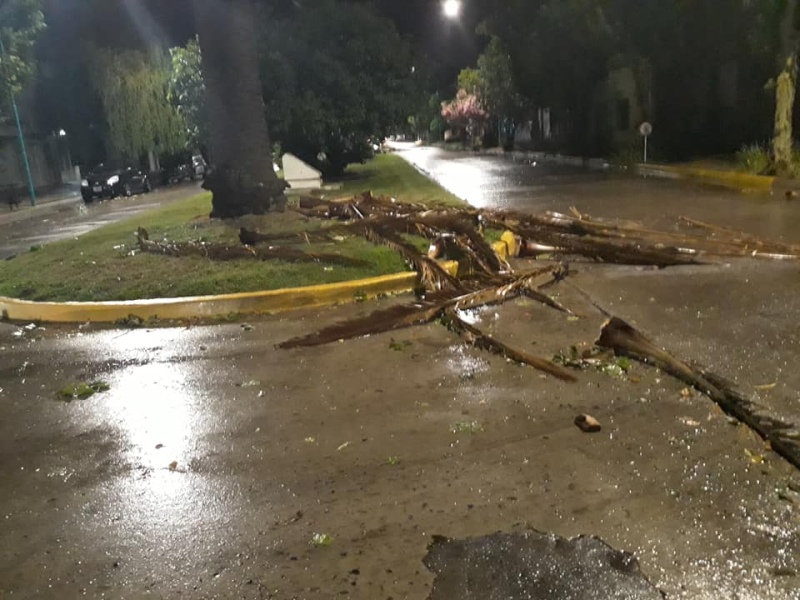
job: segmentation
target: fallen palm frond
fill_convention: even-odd
[[[550,212],[533,216],[517,212],[501,211],[490,211],[482,215],[489,226],[506,228],[521,237],[521,256],[539,254],[550,251],[581,256],[612,263],[644,265],[649,264],[662,267],[706,262],[706,257],[750,257],[777,260],[800,260],[800,246],[762,240],[750,235],[683,218],[682,222],[711,231],[716,237],[701,236],[675,232],[652,230],[633,223],[621,225],[594,220],[573,209],[573,216]]]
[[[604,326],[596,345],[613,350],[616,354],[625,356],[657,367],[706,394],[719,405],[722,410],[746,425],[771,444],[771,447],[795,466],[800,468],[800,444],[792,434],[793,426],[767,416],[758,415],[756,405],[735,389],[732,384],[721,377],[676,358],[664,350],[659,348],[633,327],[621,319],[613,317]]]
[[[547,359],[530,355],[514,349],[509,346],[482,332],[477,328],[467,322],[459,316],[457,310],[447,309],[444,314],[444,321],[448,328],[458,333],[465,342],[477,348],[499,355],[516,362],[528,365],[564,381],[574,382],[578,379],[570,372]]]
[[[319,262],[349,267],[359,267],[368,266],[368,262],[360,259],[329,253],[311,253],[289,248],[279,247],[258,249],[248,246],[218,244],[196,241],[183,242],[167,241],[159,242],[150,240],[148,233],[145,229],[139,228],[137,235],[140,249],[144,252],[176,257],[197,256],[215,261],[227,261],[243,259],[256,260],[280,260],[292,262]]]
[[[395,306],[387,309],[376,311],[365,317],[354,319],[331,326],[309,335],[287,340],[277,346],[282,349],[319,346],[334,342],[387,332],[433,321],[440,313],[444,306],[443,303],[418,302],[413,304]]]
[[[331,227],[318,230],[295,232],[288,233],[284,232],[269,234],[264,234],[241,227],[239,234],[239,239],[242,245],[256,246],[262,244],[271,244],[279,242],[288,243],[322,243],[331,241],[331,237],[339,233],[340,227]]]
[[[339,341],[377,334],[431,322],[439,318],[445,309],[467,310],[494,304],[499,304],[517,297],[526,289],[533,289],[564,276],[563,268],[556,264],[521,275],[502,285],[461,295],[430,294],[426,300],[406,305],[396,306],[330,326],[311,334],[289,340],[278,345],[282,349],[317,346]]]
[[[441,291],[457,293],[463,290],[461,283],[447,272],[435,261],[423,255],[412,245],[406,242],[399,236],[376,223],[365,225],[363,232],[366,239],[374,244],[385,246],[395,251],[411,264],[419,274],[422,289],[432,291]]]
[[[414,217],[412,221],[443,233],[451,233],[458,237],[466,238],[462,246],[468,249],[483,271],[487,273],[496,273],[510,270],[508,264],[501,260],[477,229],[477,221],[469,219],[464,213],[446,214],[439,212],[433,213],[425,213]]]

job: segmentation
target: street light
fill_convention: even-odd
[[[31,203],[32,207],[36,205],[36,196],[25,140],[15,96],[13,90],[10,94],[10,100],[16,124],[21,151],[28,184]],[[5,45],[0,37],[0,54],[5,60],[6,56]]]
[[[462,6],[461,0],[445,0],[442,6],[444,14],[448,19],[457,19],[460,15],[461,10]]]

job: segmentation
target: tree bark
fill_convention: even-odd
[[[782,70],[776,81],[776,102],[774,135],[772,149],[773,170],[779,174],[792,174],[793,162],[793,135],[792,122],[796,91],[797,69],[797,46],[795,26],[795,18],[797,7],[797,0],[787,0],[785,10],[780,29]]]
[[[261,83],[259,73],[255,25],[255,11],[252,0],[194,0],[202,55],[210,129],[210,157],[213,167],[203,186],[213,192],[211,218],[232,218],[248,214],[262,214],[272,207],[282,211],[285,206],[285,182],[277,178],[272,165],[272,153],[265,117]]]

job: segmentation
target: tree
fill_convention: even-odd
[[[137,160],[146,153],[151,156],[151,169],[157,169],[157,157],[159,153],[176,151],[186,148],[186,127],[184,121],[168,100],[169,73],[166,57],[162,54],[155,53],[151,56],[135,51],[116,52],[97,48],[93,53],[94,57],[92,73],[94,86],[101,99],[108,127],[109,154],[128,161]]]
[[[451,101],[442,103],[441,108],[441,113],[444,119],[453,127],[466,133],[470,138],[474,138],[479,132],[488,114],[481,105],[479,98],[474,94],[469,94],[465,89],[459,89],[455,99]]]
[[[517,85],[510,56],[499,38],[493,35],[485,52],[481,54],[478,60],[479,94],[482,103],[491,115],[497,118],[498,135],[501,139],[505,137],[508,143],[513,144],[515,126],[524,118],[524,102],[517,89]]]
[[[780,33],[782,68],[775,85],[776,104],[775,111],[775,126],[772,147],[772,158],[774,171],[781,174],[791,174],[793,169],[793,131],[792,124],[795,99],[798,68],[797,64],[798,56],[798,34],[796,29],[798,0],[784,0],[783,12],[781,18]]]
[[[477,69],[471,68],[465,68],[460,71],[457,80],[457,87],[466,91],[467,93],[476,95],[481,93],[483,88],[482,74]]]
[[[12,94],[18,94],[32,78],[35,70],[34,48],[38,34],[46,27],[39,0],[0,0],[0,43],[2,43],[4,52],[0,55],[0,104],[5,104]]]
[[[184,47],[175,47],[170,49],[171,63],[171,73],[169,91],[170,100],[184,120],[187,128],[188,141],[192,148],[201,148],[206,146],[209,140],[207,107],[206,102],[206,91],[202,68],[202,56],[198,40],[194,38]]]
[[[300,2],[279,19],[264,15],[261,69],[271,134],[287,150],[319,168],[327,175],[341,175],[348,163],[361,162],[371,154],[368,141],[408,127],[408,119],[426,99],[419,84],[421,77],[410,44],[400,36],[391,22],[377,15],[371,6],[325,0],[318,0],[312,7]]]
[[[230,0],[224,3],[213,0],[195,0],[195,11],[203,60],[210,130],[210,154],[213,170],[203,185],[213,193],[211,217],[230,218],[251,214],[264,214],[271,206],[283,211],[286,201],[284,194],[285,184],[277,178],[272,166],[271,146],[265,117],[259,69],[254,7],[252,0]]]

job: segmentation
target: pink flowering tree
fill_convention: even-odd
[[[441,108],[442,116],[452,129],[462,134],[466,133],[469,139],[474,140],[482,135],[483,127],[487,117],[487,113],[483,107],[477,95],[468,93],[465,89],[459,89],[455,99],[451,101],[442,103]]]

